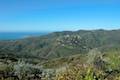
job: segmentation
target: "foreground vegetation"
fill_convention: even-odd
[[[47,61],[42,62],[44,63],[39,62],[36,64],[32,64],[28,63],[21,59],[21,60],[14,62],[8,59],[0,59],[0,76],[1,80],[120,80],[120,50],[118,50],[112,49],[103,53],[101,53],[98,49],[94,49],[88,52],[90,53],[87,54],[80,54],[72,56],[71,56],[64,58],[55,59]]]

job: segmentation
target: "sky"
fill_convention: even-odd
[[[34,31],[58,31],[71,30],[73,31],[83,29],[87,30],[96,29],[120,29],[120,0],[0,0],[0,32],[16,32],[21,31],[25,32]]]

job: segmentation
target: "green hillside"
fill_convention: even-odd
[[[68,31],[62,32],[57,32],[49,34],[44,36],[31,38],[28,38],[20,40],[1,41],[0,42],[0,49],[1,53],[0,54],[4,53],[9,54],[14,54],[18,56],[19,57],[28,57],[43,58],[41,59],[46,58],[44,59],[55,58],[66,57],[71,55],[83,53],[87,53],[90,50],[94,48],[103,48],[103,49],[116,46],[118,47],[120,43],[120,30],[113,30],[109,31],[105,30],[93,30],[89,31],[81,30],[80,31],[72,32]]]
[[[50,34],[38,37],[24,38],[26,39],[16,40],[0,41],[0,80],[120,80],[120,30],[80,30],[78,31],[73,31],[75,32],[70,31],[58,32],[50,33]]]

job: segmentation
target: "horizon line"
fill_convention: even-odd
[[[22,33],[26,32],[25,33],[27,32],[30,33],[28,32],[33,33],[38,33],[43,32],[41,33],[49,32],[47,33],[52,32],[56,32],[69,31],[78,31],[83,30],[87,31],[96,30],[109,30],[107,31],[112,30],[120,30],[120,28],[109,29],[105,28],[100,28],[96,29],[83,29],[71,30],[52,30],[48,31],[46,30],[34,31],[26,31],[28,30],[24,31],[0,31],[0,33],[10,33],[8,32],[13,33],[11,32],[16,33],[16,32],[20,33],[18,32]]]

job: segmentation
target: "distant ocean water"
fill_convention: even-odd
[[[49,33],[50,32],[0,32],[0,40],[12,40],[21,39],[29,37],[33,37],[45,35]]]

